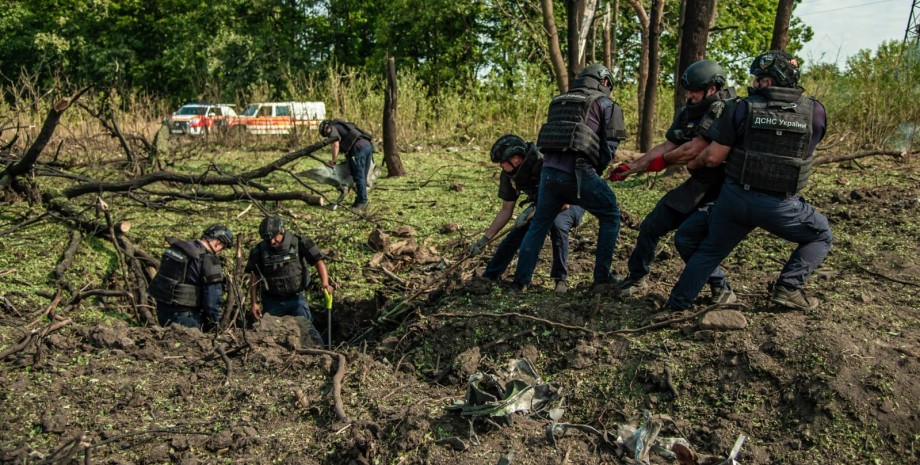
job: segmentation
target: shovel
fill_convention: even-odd
[[[327,312],[327,348],[331,349],[332,323],[332,312],[333,296],[329,291],[324,288],[323,293],[325,304]]]

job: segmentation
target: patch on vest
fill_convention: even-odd
[[[805,133],[808,128],[808,119],[806,115],[792,114],[786,114],[775,112],[755,112],[752,128],[757,129],[776,131],[778,132],[787,131],[798,133]]]

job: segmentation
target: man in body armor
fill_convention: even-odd
[[[490,152],[491,161],[499,165],[502,170],[499,183],[498,196],[502,201],[501,208],[481,238],[471,245],[469,251],[470,255],[479,255],[484,247],[511,219],[516,203],[522,193],[527,197],[522,204],[531,204],[519,214],[514,228],[499,245],[481,277],[494,281],[500,279],[516,254],[530,226],[529,220],[535,209],[543,161],[543,156],[533,143],[527,143],[517,135],[509,134],[497,139]],[[584,209],[576,205],[564,205],[555,217],[550,230],[553,254],[553,261],[550,275],[556,282],[555,292],[564,293],[568,290],[567,277],[568,237],[570,230],[580,224],[584,214]]]
[[[708,232],[709,208],[718,196],[725,176],[723,166],[693,168],[688,180],[665,195],[641,223],[636,245],[628,261],[628,276],[620,285],[620,296],[629,296],[647,287],[645,279],[660,239],[671,231],[682,229],[683,243],[678,243],[677,248],[685,262],[690,258],[684,251],[694,251]],[[621,164],[611,170],[610,180],[616,182],[624,180],[631,174],[644,171],[659,172],[670,164],[686,162],[698,155],[708,144],[707,133],[710,126],[726,107],[724,100],[733,100],[737,97],[734,88],[724,88],[726,81],[724,70],[715,61],[703,60],[689,65],[681,76],[681,86],[686,92],[686,105],[677,112],[664,142],[654,147],[634,162]],[[738,300],[726,281],[724,271],[718,266],[708,280],[714,303],[731,303]]]
[[[151,282],[149,289],[150,295],[156,300],[158,322],[162,327],[173,323],[205,330],[216,328],[221,318],[221,300],[223,276],[220,262],[217,255],[224,249],[233,246],[233,234],[226,226],[217,224],[207,228],[200,239],[195,241],[182,241],[168,237],[167,242],[171,245],[163,254],[158,272]]]
[[[261,319],[262,315],[258,299],[260,295],[264,311],[275,317],[289,316],[304,317],[309,323],[309,334],[317,345],[322,346],[324,341],[312,322],[312,315],[303,293],[309,282],[309,271],[307,264],[314,266],[318,272],[323,290],[332,295],[333,289],[329,283],[328,272],[323,260],[324,256],[310,238],[298,236],[286,231],[283,220],[278,216],[267,216],[260,224],[259,233],[263,240],[251,249],[245,271],[251,274],[250,297],[252,302],[250,312],[254,318]]]
[[[355,210],[365,210],[368,204],[367,189],[367,178],[372,162],[373,147],[371,135],[352,123],[343,120],[335,119],[333,120],[325,120],[320,124],[319,131],[322,136],[336,138],[337,140],[331,144],[332,158],[328,165],[335,166],[339,153],[344,153],[350,168],[356,191],[356,198],[351,208]]]
[[[807,310],[817,308],[818,300],[805,294],[802,289],[807,279],[824,260],[831,246],[832,234],[826,217],[819,213],[798,194],[811,174],[814,150],[826,132],[826,115],[824,106],[814,98],[804,96],[802,88],[797,86],[799,63],[790,55],[779,50],[762,53],[753,62],[750,71],[754,79],[748,98],[738,101],[734,108],[727,108],[708,132],[712,142],[688,164],[689,168],[725,165],[726,179],[711,215],[708,235],[691,257],[672,291],[667,306],[671,311],[689,308],[712,271],[754,228],[759,227],[779,237],[798,244],[773,287],[771,302],[785,308]]]
[[[596,286],[611,282],[610,267],[620,224],[620,212],[615,194],[599,176],[611,162],[619,143],[626,138],[625,125],[621,108],[611,100],[612,75],[603,65],[593,64],[583,69],[572,84],[570,91],[555,97],[550,103],[547,122],[541,127],[537,143],[544,155],[544,160],[537,204],[532,224],[522,242],[513,284],[514,288],[522,289],[530,283],[546,234],[563,205],[579,205],[598,218],[599,226],[593,281]]]

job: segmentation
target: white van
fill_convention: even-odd
[[[234,128],[238,131],[245,129],[252,134],[288,134],[295,128],[307,128],[314,129],[318,127],[321,121],[325,119],[325,106],[323,102],[266,102],[249,104],[242,114],[237,117],[230,119],[229,128]]]

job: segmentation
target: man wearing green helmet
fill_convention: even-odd
[[[251,249],[244,272],[251,273],[250,297],[251,301],[250,312],[255,319],[261,319],[263,310],[273,316],[280,317],[286,316],[303,317],[309,322],[308,330],[312,339],[318,346],[322,346],[324,341],[312,321],[312,315],[303,292],[309,283],[309,273],[308,264],[316,268],[320,278],[322,289],[331,295],[335,289],[329,284],[328,272],[324,262],[324,256],[312,240],[286,231],[282,217],[272,215],[264,218],[259,227],[259,235],[263,240]],[[262,308],[258,304],[261,296]]]
[[[614,193],[599,176],[611,162],[619,144],[626,136],[622,110],[611,98],[612,75],[603,65],[593,64],[584,68],[573,82],[569,91],[553,98],[549,106],[547,120],[540,130],[537,143],[544,155],[539,197],[532,223],[522,242],[512,288],[522,289],[530,283],[545,237],[558,213],[565,204],[580,206],[598,219],[599,227],[593,278],[594,285],[606,284],[611,281],[610,269],[620,224],[620,213]]]
[[[754,78],[748,97],[739,101],[731,111],[726,110],[708,132],[712,142],[697,156],[688,163],[688,168],[725,166],[726,179],[719,196],[712,209],[708,234],[692,255],[669,297],[666,309],[676,311],[688,309],[705,283],[705,277],[751,232],[758,227],[797,245],[773,286],[770,302],[786,309],[811,310],[818,306],[818,300],[805,294],[803,288],[810,275],[822,264],[830,249],[833,238],[827,218],[816,210],[799,195],[812,173],[815,149],[825,134],[827,125],[826,110],[820,102],[804,95],[804,89],[798,86],[798,60],[784,51],[768,51],[753,59],[750,71]]]
[[[636,245],[628,261],[628,275],[620,285],[620,296],[631,296],[647,287],[646,280],[659,240],[670,232],[682,229],[684,234],[678,235],[684,242],[677,242],[677,249],[684,261],[689,259],[688,250],[692,251],[707,235],[708,209],[718,196],[725,174],[722,166],[691,169],[688,180],[665,195],[641,223]],[[726,82],[725,72],[719,64],[710,60],[701,60],[688,66],[681,75],[680,84],[686,94],[686,105],[678,110],[663,142],[632,163],[623,163],[611,170],[609,180],[616,182],[624,180],[632,173],[645,171],[654,172],[663,170],[668,164],[681,162],[698,154],[706,145],[707,132],[712,122],[737,96],[733,87],[725,88]],[[718,266],[709,279],[713,303],[731,303],[738,300],[725,278],[725,271]],[[694,241],[689,246],[685,241]]]
[[[514,227],[502,241],[487,266],[482,277],[495,282],[500,279],[518,251],[520,245],[530,226],[529,220],[534,211],[538,196],[539,181],[543,163],[543,155],[533,143],[527,143],[517,135],[509,134],[501,137],[495,142],[490,152],[490,159],[502,169],[499,182],[498,197],[503,200],[501,208],[481,238],[471,245],[469,251],[470,255],[479,255],[484,247],[511,219],[516,203],[523,193],[527,198],[521,203],[530,205],[520,213]],[[579,226],[584,214],[584,209],[576,205],[566,205],[558,212],[550,229],[553,255],[553,261],[550,276],[556,281],[555,292],[566,293],[569,287],[567,281],[568,236],[571,229]]]
[[[167,236],[169,247],[164,251],[157,274],[151,282],[149,289],[150,295],[156,300],[158,321],[161,326],[176,324],[201,329],[206,331],[217,327],[221,318],[222,268],[217,255],[223,250],[233,246],[233,234],[225,225],[215,224],[206,229],[199,240],[191,241],[182,241]]]

